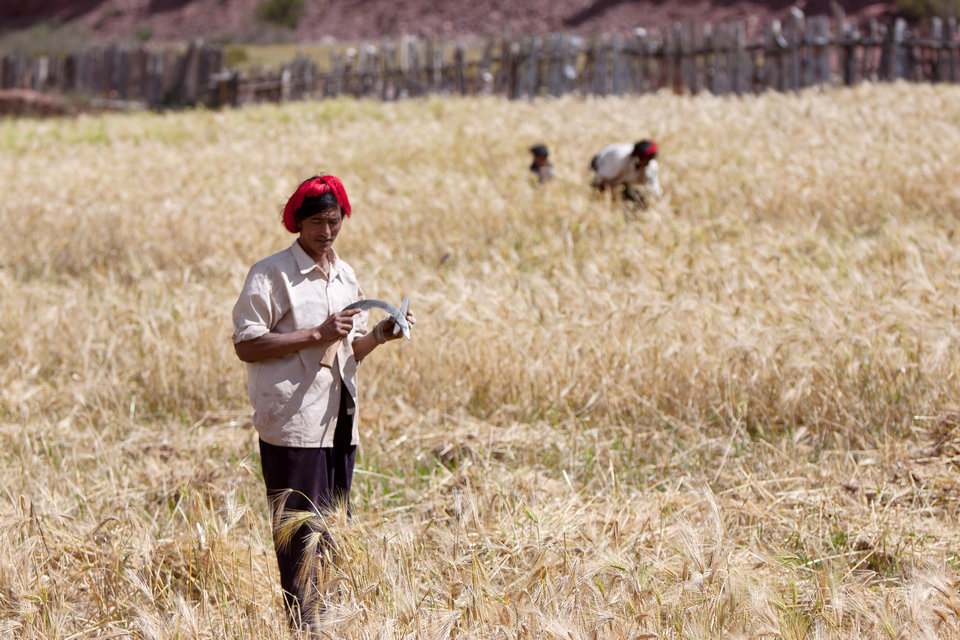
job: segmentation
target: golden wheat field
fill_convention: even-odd
[[[408,294],[418,319],[413,338],[379,349],[361,365],[361,445],[352,497],[353,518],[331,518],[336,554],[326,576],[322,638],[620,640],[655,638],[960,638],[960,236],[960,87],[896,85],[741,98],[671,96],[509,102],[494,98],[420,100],[388,104],[342,100],[237,109],[0,122],[0,638],[281,639],[289,636],[282,613],[269,519],[242,365],[232,351],[230,313],[249,266],[292,242],[280,224],[279,211],[299,181],[322,170],[342,177],[355,209],[336,242],[369,296],[395,302]],[[635,219],[588,190],[590,157],[606,143],[656,138],[665,196]],[[548,143],[557,178],[544,189],[530,184],[527,146]]]

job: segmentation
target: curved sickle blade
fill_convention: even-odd
[[[344,310],[359,309],[364,310],[368,310],[372,308],[379,308],[387,312],[390,316],[394,318],[396,325],[406,338],[410,340],[410,327],[405,317],[409,299],[405,295],[400,310],[385,301],[374,299],[366,299],[358,301],[344,307]]]

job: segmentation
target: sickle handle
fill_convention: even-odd
[[[321,367],[330,369],[332,368],[341,340],[335,340],[326,348],[322,357],[319,363]]]

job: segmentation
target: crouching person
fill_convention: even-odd
[[[342,309],[364,297],[353,269],[332,249],[345,217],[351,214],[350,204],[340,179],[330,175],[313,177],[301,183],[284,208],[283,225],[297,237],[289,247],[257,262],[250,270],[233,311],[235,352],[247,367],[247,390],[254,412],[267,496],[274,508],[274,540],[286,613],[292,628],[310,632],[317,586],[318,534],[305,524],[290,532],[286,516],[298,510],[322,515],[338,505],[348,503],[357,449],[358,364],[378,346],[395,338],[393,317],[384,318],[370,333],[366,331],[367,312]],[[320,547],[328,539],[320,532]],[[308,518],[314,528],[319,518]]]
[[[622,188],[622,198],[626,201],[634,202],[642,208],[647,208],[649,197],[658,197],[662,195],[662,189],[659,182],[659,168],[657,160],[658,148],[654,141],[645,139],[634,144],[620,143],[608,145],[592,158],[590,166],[595,173],[592,186],[601,192],[610,189]]]

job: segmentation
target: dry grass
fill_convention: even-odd
[[[0,123],[0,447],[0,638],[285,638],[259,465],[240,364],[231,351],[229,312],[249,265],[291,241],[279,225],[279,208],[300,179],[322,169],[342,176],[356,208],[337,245],[357,270],[368,295],[395,301],[409,293],[419,320],[414,340],[376,353],[363,367],[363,435],[351,522],[333,518],[336,556],[325,595],[329,638],[960,638],[958,298],[960,251],[954,233],[960,199],[960,88],[899,85],[741,99],[671,96],[511,103],[493,99],[379,103],[336,101],[226,111]],[[666,198],[635,222],[588,192],[586,164],[600,145],[649,135],[660,141]],[[551,145],[558,178],[545,190],[528,183],[526,147],[539,140]]]

